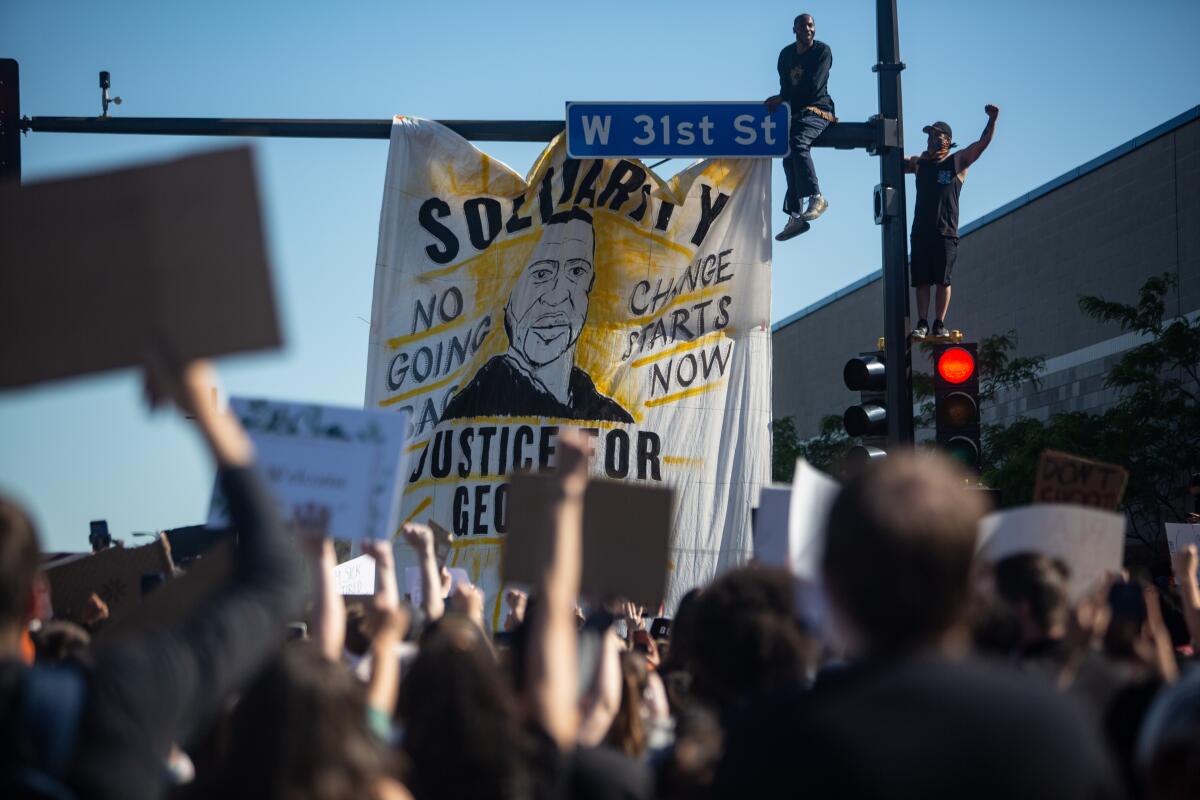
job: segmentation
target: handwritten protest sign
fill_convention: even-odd
[[[339,594],[356,596],[374,594],[375,570],[375,559],[368,555],[362,555],[335,566],[333,572],[335,584],[338,589]]]
[[[1128,479],[1128,472],[1121,466],[1087,459],[1053,450],[1046,450],[1040,455],[1033,498],[1034,503],[1063,503],[1115,510],[1119,508]]]
[[[110,619],[115,619],[141,601],[141,583],[143,575],[158,573],[168,577],[172,574],[173,565],[165,537],[159,537],[154,543],[136,548],[113,547],[46,567],[45,574],[50,585],[51,599],[55,617],[81,623],[84,609],[91,594],[96,592],[109,608]]]
[[[770,238],[762,234],[770,203],[770,163],[760,159],[712,159],[692,164],[668,179],[636,159],[570,159],[561,136],[547,146],[524,177],[437,122],[397,116],[393,126],[379,230],[365,397],[368,408],[412,410],[412,454],[402,518],[436,518],[457,536],[450,557],[496,600],[488,616],[500,617],[499,567],[511,503],[509,476],[515,472],[551,469],[561,428],[580,428],[593,439],[593,476],[673,488],[678,498],[671,523],[668,605],[750,553],[750,507],[770,473]]]
[[[399,526],[400,482],[406,460],[404,449],[407,414],[238,398],[231,398],[230,407],[254,442],[259,466],[287,518],[297,506],[316,504],[330,509],[329,532],[335,538],[353,540],[363,538],[390,539]],[[224,499],[215,491],[208,521],[211,528],[229,523]]]
[[[182,576],[167,581],[154,591],[151,601],[136,604],[104,626],[97,635],[96,646],[102,647],[130,635],[144,635],[150,632],[174,628],[195,617],[201,610],[228,582],[233,572],[236,555],[232,539],[222,538],[199,557],[193,559]]]
[[[1037,504],[989,514],[980,521],[977,557],[992,563],[1014,554],[1032,552],[1063,560],[1070,569],[1069,590],[1072,601],[1079,599],[1108,573],[1120,572],[1123,559],[1126,522],[1124,515],[1104,510],[1068,504]]]
[[[180,360],[279,347],[281,340],[263,236],[251,150],[239,147],[134,168],[0,189],[0,387],[17,386],[141,364],[151,340]]]

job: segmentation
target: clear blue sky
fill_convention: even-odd
[[[764,98],[776,90],[775,60],[797,13],[810,12],[835,55],[830,87],[842,120],[862,121],[876,111],[874,3],[864,0],[805,2],[476,2],[412,3],[359,0],[348,3],[181,1],[0,0],[0,56],[20,61],[24,115],[99,115],[98,70],[110,70],[121,116],[384,118],[399,113],[435,118],[561,119],[565,100],[735,100]],[[981,132],[987,101],[1002,107],[995,142],[971,174],[962,197],[963,220],[973,219],[1200,102],[1200,70],[1195,59],[1200,3],[1190,0],[1151,0],[1136,4],[1089,0],[988,2],[900,1],[906,142],[910,153],[921,150],[923,124],[944,118],[965,145]],[[278,354],[229,359],[220,364],[225,388],[233,393],[354,405],[362,402],[377,229],[387,145],[384,141],[256,140],[263,198],[287,346]],[[0,395],[0,489],[32,505],[47,549],[82,549],[91,518],[107,518],[116,536],[203,521],[212,469],[187,425],[170,415],[150,416],[140,404],[140,378],[128,371]],[[777,320],[879,267],[880,242],[871,214],[872,188],[878,181],[878,163],[861,152],[818,151],[815,162],[831,208],[809,234],[775,249],[772,315]],[[228,140],[40,133],[23,139],[25,180],[132,163],[225,144]],[[535,145],[485,144],[483,149],[524,173],[541,147]],[[775,205],[782,196],[782,173],[776,168]]]

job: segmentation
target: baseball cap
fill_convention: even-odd
[[[943,134],[948,138],[953,138],[951,128],[945,121],[937,121],[930,125],[923,127],[923,133],[928,133],[932,131],[936,131]]]

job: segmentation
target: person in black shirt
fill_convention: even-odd
[[[835,120],[833,102],[828,93],[827,84],[832,61],[832,52],[825,43],[815,40],[815,21],[810,14],[800,14],[794,21],[795,43],[787,45],[780,53],[777,63],[781,91],[764,102],[772,113],[781,103],[788,102],[791,114],[790,152],[783,162],[787,184],[784,207],[790,218],[785,227],[776,237],[776,241],[785,241],[808,230],[810,221],[820,216],[826,209],[828,204],[821,194],[810,152],[813,141]],[[803,198],[808,200],[807,209],[800,209]]]
[[[953,155],[952,130],[947,123],[939,121],[922,129],[928,136],[928,147],[925,153],[907,159],[904,172],[916,174],[916,203],[913,217],[910,263],[912,285],[916,290],[919,321],[912,334],[913,339],[924,339],[926,335],[946,336],[944,323],[951,295],[951,275],[956,258],[958,239],[959,195],[968,170],[990,144],[999,110],[997,106],[989,104],[984,107],[988,121],[979,140]],[[927,322],[931,288],[936,285],[935,321],[931,330]]]

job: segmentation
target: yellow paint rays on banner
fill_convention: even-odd
[[[467,366],[465,365],[444,378],[440,380],[427,384],[422,385],[401,394],[393,396],[379,402],[379,407],[387,407],[412,397],[420,395],[444,386],[449,384],[460,377],[466,372]]]
[[[728,328],[708,333],[693,340],[681,343],[665,349],[651,355],[640,358],[631,363],[631,367],[637,368],[675,354],[706,345],[710,342],[719,339],[726,339]]]
[[[673,456],[662,456],[662,460],[664,464],[676,466],[698,467],[704,465],[706,459],[695,457]]]
[[[541,232],[542,228],[538,227],[531,231],[495,242],[484,251],[476,255],[441,268],[424,271],[418,276],[418,280],[427,283],[450,275],[464,267],[469,267],[474,269],[476,264],[489,258],[493,259],[505,251],[514,248],[518,248],[523,245],[527,245],[531,253]]]
[[[726,380],[722,379],[712,383],[653,399],[649,400],[643,404],[647,407],[653,407],[673,403],[679,400],[713,391],[722,388],[726,385]]]
[[[412,511],[403,521],[402,525],[410,522],[425,509],[431,505],[433,499],[431,496],[427,496],[417,504]]]

